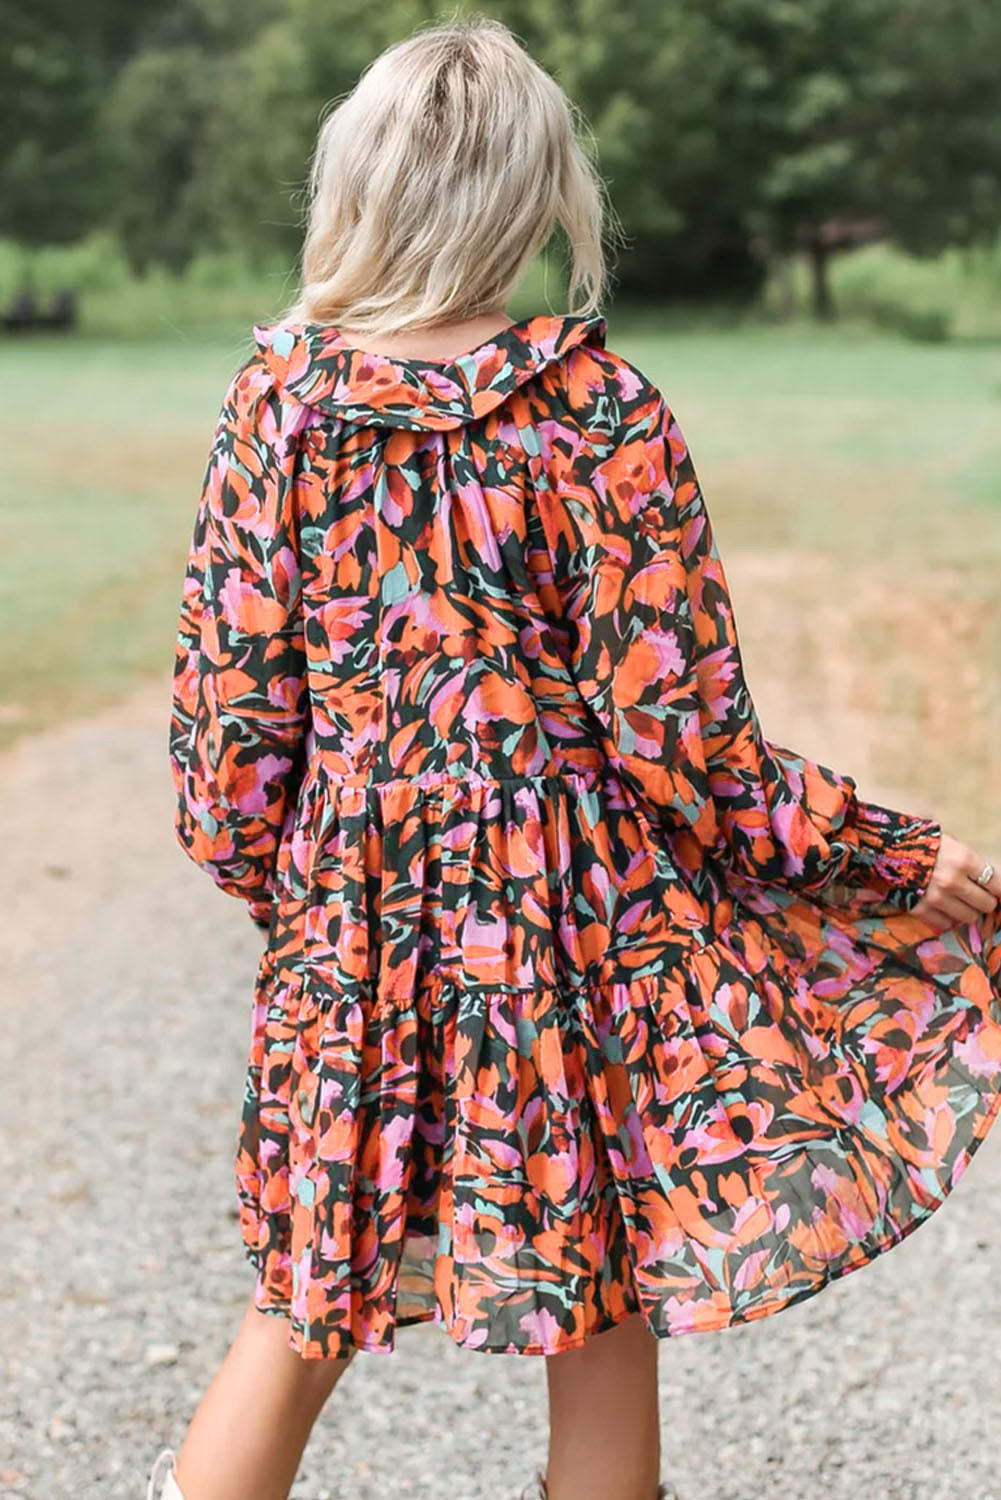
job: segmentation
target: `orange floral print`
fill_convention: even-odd
[[[1001,1108],[1001,940],[997,913],[939,934],[912,913],[936,862],[938,823],[859,800],[853,779],[765,739],[748,689],[723,567],[688,445],[662,394],[635,365],[607,348],[602,318],[535,315],[459,358],[439,364],[367,354],[320,325],[265,328],[225,397],[195,523],[181,601],[169,743],[181,846],[268,931],[254,998],[245,1099],[234,1162],[243,1242],[256,1271],[256,1305],[289,1319],[289,1341],[306,1359],[393,1348],[397,1328],[432,1318],[467,1348],[548,1355],[638,1312],[663,1337],[741,1324],[795,1304],[899,1242],[946,1200]]]

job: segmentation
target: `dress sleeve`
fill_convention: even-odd
[[[810,892],[849,886],[846,899],[909,910],[919,900],[935,865],[941,829],[937,822],[860,800],[854,779],[765,738],[747,685],[731,600],[712,525],[687,443],[671,410],[658,393],[631,413],[612,444],[597,449],[593,462],[578,451],[544,501],[548,538],[562,614],[568,662],[590,719],[614,767],[677,836],[693,871],[708,854],[749,879]]]
[[[175,833],[183,849],[225,891],[246,901],[251,918],[262,927],[269,926],[276,855],[285,819],[294,804],[303,773],[309,709],[298,542],[293,511],[296,444],[283,429],[283,407],[261,362],[252,359],[232,380],[221,411],[203,483],[184,576],[174,670],[168,758],[177,795]]]

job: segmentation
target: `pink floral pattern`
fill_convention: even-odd
[[[195,522],[181,605],[169,746],[181,846],[268,931],[256,984],[244,1108],[234,1161],[242,1232],[261,1308],[289,1318],[289,1342],[307,1359],[393,1348],[398,1327],[434,1318],[462,1345],[486,1351],[553,1354],[638,1311],[661,1337],[742,1324],[792,1305],[899,1242],[947,1199],[1001,1107],[1001,941],[997,914],[940,935],[912,913],[934,867],[941,831],[936,821],[861,801],[852,778],[765,739],[747,686],[726,580],[688,445],[663,395],[635,365],[606,347],[603,319],[535,315],[461,357],[438,364],[366,354],[320,325],[264,329],[225,398]]]

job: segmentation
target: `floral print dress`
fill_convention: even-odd
[[[393,1348],[397,1328],[433,1319],[469,1349],[551,1355],[639,1311],[659,1337],[745,1324],[801,1301],[903,1239],[945,1202],[1001,1108],[1001,939],[997,912],[940,934],[912,913],[938,855],[938,823],[859,800],[854,780],[765,738],[745,679],[727,584],[690,451],[667,400],[637,366],[608,348],[603,318],[537,314],[451,361],[403,359],[356,350],[335,328],[313,325],[264,328],[226,395],[195,521],[181,604],[169,741],[181,846],[264,930],[235,1168],[242,1238],[256,1273],[256,1306],[289,1318],[289,1343],[306,1359]]]

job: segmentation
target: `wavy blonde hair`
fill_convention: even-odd
[[[291,321],[334,323],[377,336],[470,317],[502,307],[527,267],[561,225],[569,244],[568,311],[587,315],[600,310],[608,275],[602,239],[620,227],[588,150],[594,139],[573,102],[509,29],[498,20],[477,16],[424,28],[386,49],[365,68],[353,90],[337,102],[320,129],[310,175],[309,204],[298,298],[287,314]]]

